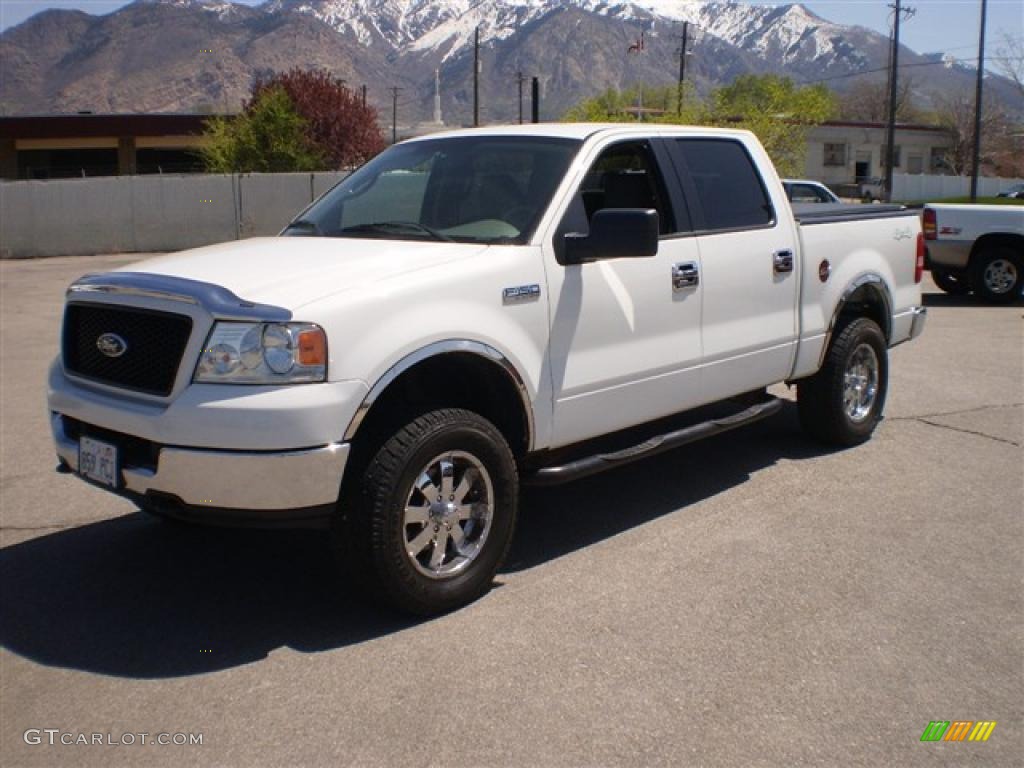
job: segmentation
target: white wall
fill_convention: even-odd
[[[897,201],[939,201],[945,198],[966,196],[970,194],[970,177],[930,175],[893,174],[893,199]],[[1024,180],[986,177],[978,177],[978,195],[985,197],[995,196],[1011,186]]]
[[[124,252],[171,251],[245,237],[274,234],[314,199],[347,175],[344,171],[318,173],[222,175],[148,175],[58,180],[0,182],[0,257],[9,258]]]

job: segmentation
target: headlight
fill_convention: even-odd
[[[326,375],[326,338],[322,329],[315,325],[306,323],[276,324],[272,323],[216,322],[204,347],[194,377],[194,381],[204,383],[272,384],[322,382]]]

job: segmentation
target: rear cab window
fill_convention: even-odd
[[[695,227],[702,232],[717,232],[770,227],[776,223],[775,212],[766,188],[753,160],[742,143],[734,139],[702,138],[675,138],[666,141],[684,189],[688,203],[694,211]]]

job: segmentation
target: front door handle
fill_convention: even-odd
[[[677,293],[699,285],[699,271],[696,262],[685,262],[672,265],[672,281],[673,291]]]
[[[793,251],[788,249],[776,251],[773,257],[773,267],[775,274],[792,273],[794,266],[794,258]]]

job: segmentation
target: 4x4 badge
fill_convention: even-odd
[[[96,345],[99,351],[104,355],[108,357],[115,358],[122,356],[127,350],[128,346],[126,341],[118,335],[113,333],[104,333],[97,338]]]

